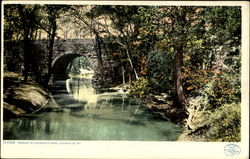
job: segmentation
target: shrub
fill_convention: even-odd
[[[213,69],[202,70],[200,69],[193,71],[185,67],[184,68],[184,87],[186,92],[189,96],[189,98],[196,97],[194,96],[199,96],[203,97],[203,99],[207,100],[207,101],[205,105],[207,106],[202,108],[204,109],[213,110],[227,103],[240,102],[241,97],[240,88],[240,81],[239,74],[235,74],[229,69],[228,69],[221,67],[213,67]]]
[[[223,104],[236,102],[240,102],[240,85],[235,83],[235,77],[231,75],[227,74],[223,74],[219,76],[218,76],[211,80],[211,82],[208,82],[205,88],[205,92],[208,96],[209,101],[211,108],[216,108],[223,105]]]
[[[192,130],[191,134],[195,135],[196,137],[204,139],[204,141],[209,141],[230,142],[239,142],[241,139],[241,113],[240,104],[232,103],[230,104],[225,104],[218,108],[212,111],[210,110],[203,110],[195,111],[187,122],[187,126]]]
[[[241,113],[240,104],[233,103],[231,104],[225,104],[219,108],[213,113],[211,113],[211,120],[210,118],[211,123],[211,127],[209,131],[210,135],[210,139],[213,141],[217,141],[234,142],[239,142],[241,139]]]
[[[145,98],[148,91],[148,87],[149,83],[147,79],[145,78],[140,78],[137,80],[132,82],[130,89],[129,96],[135,98]]]
[[[149,81],[149,85],[152,90],[152,91],[160,93],[162,92],[166,92],[167,90],[171,90],[173,86],[172,77],[172,68],[173,63],[172,56],[170,53],[164,53],[154,52],[150,52],[148,58],[147,63],[147,67],[148,73],[147,73]]]

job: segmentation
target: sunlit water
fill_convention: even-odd
[[[35,140],[120,140],[143,141],[176,141],[182,130],[179,126],[165,120],[158,115],[151,112],[143,103],[127,98],[125,95],[114,90],[103,89],[99,90],[95,90],[91,85],[91,79],[82,78],[78,79],[69,79],[71,80],[57,82],[54,86],[53,96],[56,102],[63,110],[59,112],[41,112],[32,118],[21,118],[11,119],[4,122],[4,139]]]

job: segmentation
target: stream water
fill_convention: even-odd
[[[116,90],[105,89],[95,90],[91,85],[91,78],[72,78],[65,81],[57,81],[53,86],[52,94],[55,101],[55,105],[60,108],[58,112],[52,111],[43,111],[39,113],[34,117],[30,117],[14,118],[4,122],[4,139],[9,140],[15,139],[22,140],[119,140],[142,141],[176,141],[182,130],[178,125],[176,125],[163,119],[158,115],[152,112],[142,103],[128,98],[123,93]]]

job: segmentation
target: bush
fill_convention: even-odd
[[[225,104],[216,110],[215,112],[211,113],[211,120],[210,118],[211,123],[211,127],[209,131],[210,135],[210,139],[213,141],[217,141],[234,142],[239,142],[241,139],[241,113],[240,104],[237,104],[234,103],[230,104]]]
[[[137,80],[132,82],[130,89],[129,96],[135,98],[145,98],[147,93],[148,93],[148,87],[149,83],[147,79],[145,78],[140,78]]]
[[[210,110],[205,110],[195,111],[187,122],[187,126],[191,129],[191,133],[189,133],[190,136],[194,135],[195,137],[202,138],[202,140],[206,141],[233,142],[239,142],[241,139],[241,113],[240,104],[232,103],[230,104],[225,104],[218,108],[212,111]]]
[[[191,98],[199,96],[200,96],[204,99],[205,103],[205,107],[202,109],[211,110],[215,109],[227,103],[240,102],[241,97],[240,86],[240,81],[239,74],[233,74],[231,70],[232,69],[228,69],[221,67],[215,67],[212,69],[191,71],[191,70],[185,67],[184,70],[184,86],[186,94],[188,94],[190,99]]]
[[[170,90],[173,88],[172,75],[172,68],[173,63],[172,56],[170,53],[164,53],[154,52],[150,52],[148,58],[147,63],[147,67],[148,73],[147,73],[149,81],[149,85],[152,91],[160,93],[163,92],[167,92],[165,91]]]
[[[209,101],[211,108],[216,108],[223,105],[223,104],[236,102],[240,102],[240,95],[241,97],[240,90],[240,84],[236,84],[234,78],[235,80],[235,77],[231,75],[227,75],[225,74],[216,77],[209,82],[208,83],[205,88],[205,92],[208,96]]]

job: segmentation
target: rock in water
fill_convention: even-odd
[[[29,112],[28,110],[33,111],[34,111],[42,106],[44,106],[48,101],[48,96],[45,91],[43,91],[40,87],[36,86],[28,85],[21,85],[20,87],[15,89],[13,92],[12,97],[15,102],[18,103],[22,104],[22,106],[21,107]]]
[[[13,115],[17,116],[23,114],[27,113],[23,110],[24,109],[18,108],[18,107],[5,102],[3,104],[4,116],[6,120],[6,117],[9,117]]]
[[[25,84],[24,85],[20,79],[20,75],[13,76],[13,72],[9,78],[9,73],[4,73],[4,86],[5,84],[4,91],[4,117],[5,119],[12,116],[17,116],[25,114],[30,114],[35,112],[41,108],[47,103],[50,98],[47,92],[33,80],[30,80]]]

